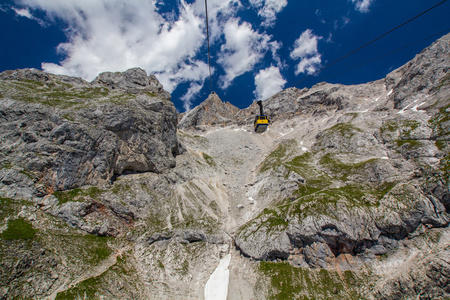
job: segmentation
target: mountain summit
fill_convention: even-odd
[[[258,113],[257,104],[241,110],[212,94],[197,107],[182,115],[177,114],[168,94],[154,78],[138,68],[121,73],[104,73],[90,83],[77,78],[53,75],[30,69],[0,73],[0,200],[1,298],[88,299],[203,299],[220,290],[227,299],[444,299],[449,298],[450,268],[450,191],[449,187],[450,35],[446,35],[416,56],[412,61],[377,81],[354,86],[320,83],[308,89],[289,88],[264,101],[264,109],[273,123],[263,135],[252,131],[253,116]]]
[[[182,129],[187,128],[197,128],[200,126],[222,125],[223,126],[229,125],[233,122],[236,115],[240,110],[229,102],[223,102],[215,92],[212,92],[207,99],[198,106],[188,112],[184,114],[179,123],[178,127]]]

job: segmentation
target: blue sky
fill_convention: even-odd
[[[140,67],[155,75],[172,95],[172,100],[180,113],[191,109],[206,99],[210,92],[206,36],[204,0],[64,0],[3,0],[0,7],[0,71],[22,68],[37,68],[51,73],[78,76],[90,81],[103,71],[123,71],[132,67]],[[443,0],[208,0],[213,90],[224,100],[244,109],[256,100],[263,100],[295,83]],[[356,84],[384,78],[387,73],[409,61],[424,48],[450,30],[450,0],[426,14],[336,64],[297,84],[297,88],[309,87],[322,81],[346,84]],[[371,62],[375,58],[433,35],[433,37]]]

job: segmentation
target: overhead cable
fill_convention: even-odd
[[[205,0],[205,4],[206,20],[207,39],[208,60],[209,71],[210,87],[210,91],[212,94],[212,84],[211,67],[210,50],[209,30],[208,13],[207,4],[207,0]]]
[[[367,64],[395,53],[407,48],[424,41],[429,39],[440,35],[446,33],[450,31],[450,28],[448,28],[444,30],[432,35],[426,37],[397,49],[384,54],[374,58],[366,61],[360,64],[354,66],[350,68],[344,70],[336,74],[333,74],[325,78],[333,78],[349,71],[357,68]]]
[[[449,0],[445,0],[424,11],[403,23],[392,29],[381,35],[369,42],[338,59],[327,65],[326,66],[319,69],[313,73],[296,82],[290,86],[288,87],[293,87],[311,77],[326,69],[342,60],[360,50],[366,47],[387,35],[400,28],[411,22],[416,19],[434,9],[439,6],[448,1]]]

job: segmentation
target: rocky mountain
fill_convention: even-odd
[[[212,94],[202,104],[185,114],[177,115],[169,95],[154,77],[139,69],[132,69],[122,73],[102,73],[91,83],[78,78],[53,75],[30,69],[0,73],[0,257],[0,298],[75,299],[312,299],[446,299],[450,297],[450,200],[449,179],[450,35],[446,35],[416,56],[411,62],[387,75],[385,79],[355,86],[321,83],[309,89],[289,88],[264,101],[265,111],[271,120],[270,128],[263,134],[252,133],[253,117],[259,112],[256,103],[242,111]]]

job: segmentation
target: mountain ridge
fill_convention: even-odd
[[[303,297],[307,299],[397,299],[420,297],[427,299],[448,297],[450,236],[450,195],[448,178],[450,79],[449,34],[416,56],[411,62],[387,75],[385,79],[355,86],[321,83],[307,89],[289,88],[264,101],[265,111],[273,122],[264,134],[252,133],[253,118],[258,112],[256,103],[242,111],[211,93],[207,100],[186,114],[180,115],[155,77],[137,68],[121,73],[103,73],[91,83],[75,78],[48,74],[35,70],[8,71],[0,74],[1,141],[0,146],[1,255],[3,263],[0,269],[0,298],[35,297],[49,299],[76,298],[203,299],[205,286],[220,261],[230,254],[228,298],[233,299],[278,299]],[[10,239],[10,230],[19,230],[23,235]]]

